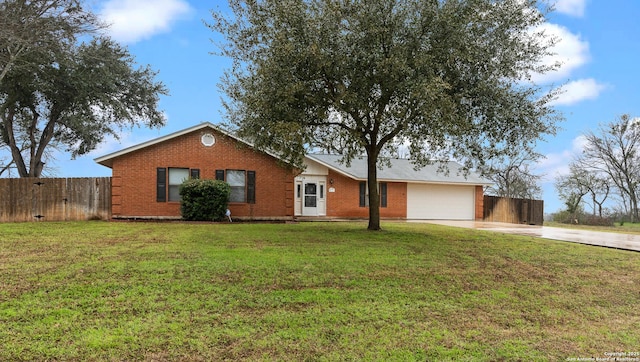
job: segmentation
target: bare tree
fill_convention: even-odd
[[[608,176],[600,170],[590,167],[589,163],[585,161],[583,157],[579,157],[569,165],[571,171],[577,173],[574,177],[575,180],[583,186],[587,190],[592,202],[593,215],[596,216],[603,217],[604,204],[609,197],[611,190],[610,182]]]
[[[608,180],[614,184],[624,204],[628,206],[632,222],[639,221],[640,217],[638,207],[638,202],[640,179],[640,122],[626,114],[618,117],[615,121],[601,125],[596,133],[591,131],[585,135],[587,141],[582,157],[584,163],[594,170],[599,171],[606,175]]]
[[[577,219],[577,212],[580,208],[580,205],[583,201],[583,197],[589,193],[589,190],[585,183],[586,171],[578,167],[577,167],[575,163],[570,165],[570,174],[557,176],[555,184],[556,189],[561,200],[563,200],[566,206],[567,210],[571,215],[572,219]]]
[[[593,214],[603,218],[603,206],[610,194],[611,190],[607,175],[600,171],[589,166],[582,157],[570,162],[569,169],[570,171],[568,175],[560,176],[556,179],[556,188],[559,192],[560,198],[564,200],[567,207],[568,211],[573,213],[579,204],[583,201],[585,196],[589,195],[592,203]]]
[[[508,157],[494,159],[482,166],[478,169],[483,176],[494,182],[493,186],[487,187],[486,193],[502,197],[531,199],[540,198],[542,194],[542,190],[539,184],[542,175],[534,174],[530,168],[531,164],[537,161],[542,155],[532,152],[520,152],[512,151]]]

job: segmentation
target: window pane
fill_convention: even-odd
[[[305,196],[305,207],[316,207],[317,205],[317,199],[315,195],[311,196]]]
[[[359,205],[360,207],[364,207],[367,205],[366,188],[366,182],[362,181],[359,184]]]
[[[245,202],[245,190],[244,186],[240,187],[234,186],[232,186],[230,195],[229,202],[236,202],[240,203]]]
[[[307,207],[316,207],[317,205],[317,197],[316,199],[317,191],[317,184],[313,183],[307,183],[304,187],[305,193],[304,202],[304,206]]]
[[[226,175],[227,179],[226,180],[229,185],[233,187],[234,186],[240,186],[244,187],[245,185],[245,173],[244,171],[232,170],[228,170]]]
[[[169,171],[169,184],[172,185],[179,185],[183,182],[189,178],[189,169],[175,168],[170,168]]]
[[[180,184],[189,178],[189,169],[185,168],[169,168],[169,201],[180,201],[181,199],[179,192],[179,188]]]
[[[305,194],[308,195],[316,195],[317,191],[317,185],[314,183],[309,183],[305,184]]]
[[[231,187],[231,192],[229,202],[235,202],[242,203],[246,202],[245,185],[245,171],[239,170],[226,170],[226,181]]]
[[[170,185],[169,188],[169,201],[181,201],[181,197],[179,193],[179,185]]]

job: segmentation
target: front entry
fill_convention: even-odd
[[[295,211],[296,215],[305,216],[321,216],[326,215],[326,210],[325,191],[326,182],[324,177],[305,177],[304,179],[296,180],[296,200]]]

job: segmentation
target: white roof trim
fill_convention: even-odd
[[[337,168],[332,165],[314,157],[311,155],[305,155],[305,158],[309,159],[336,172],[346,177],[356,180],[362,181],[366,181],[366,177],[365,179],[359,178],[357,176],[347,172],[339,168]]]

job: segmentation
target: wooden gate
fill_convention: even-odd
[[[483,205],[483,220],[493,222],[502,222],[519,224],[542,225],[544,220],[544,200],[521,199],[507,198],[492,196],[484,196]]]
[[[97,219],[109,219],[111,215],[111,180],[108,176],[99,178],[22,178],[0,179],[0,222],[49,221],[63,221]]]

